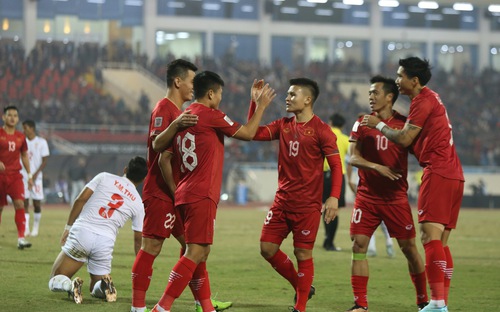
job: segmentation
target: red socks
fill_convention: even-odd
[[[355,275],[351,276],[351,283],[353,291],[354,296],[354,300],[357,305],[364,307],[368,307],[367,294],[367,286],[369,277],[367,276],[360,276]]]
[[[446,258],[445,252],[441,240],[433,240],[424,245],[426,260],[426,271],[429,284],[431,291],[431,300],[445,300],[444,282],[445,278],[445,272],[447,267]]]
[[[181,295],[183,291],[187,286],[191,279],[197,267],[197,264],[189,259],[183,256],[179,260],[170,273],[168,283],[164,293],[158,303],[162,308],[166,310],[170,310],[172,305],[173,301]]]
[[[306,311],[306,306],[314,275],[314,267],[313,258],[306,260],[302,261],[298,261],[298,281],[296,290],[297,296],[297,301],[294,309],[301,311]]]
[[[415,273],[410,273],[411,279],[414,285],[416,292],[416,305],[427,302],[429,301],[427,291],[427,286],[426,273],[424,270],[423,272],[414,274]]]
[[[272,257],[267,259],[266,259],[277,272],[287,280],[288,280],[294,289],[297,289],[298,279],[297,272],[294,267],[294,264],[286,254],[280,250]]]
[[[18,233],[18,238],[22,238],[24,237],[25,227],[26,226],[25,211],[22,209],[16,209],[15,212],[15,221]]]
[[[446,257],[447,267],[446,267],[444,283],[445,299],[446,305],[448,302],[448,297],[450,286],[451,281],[453,273],[454,266],[452,256],[450,250],[448,246],[444,246],[444,252]]]
[[[156,257],[146,252],[141,249],[138,253],[134,262],[132,269],[132,306],[137,307],[146,307],[145,297],[150,284],[153,271],[153,263]]]
[[[200,301],[200,304],[203,300],[210,299],[211,293],[209,280],[208,276],[208,272],[206,270],[206,262],[199,263],[194,272],[192,278],[189,283],[189,286],[195,296],[196,300]]]

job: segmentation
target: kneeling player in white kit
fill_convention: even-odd
[[[134,157],[129,162],[122,177],[104,172],[97,175],[89,182],[75,200],[61,239],[62,250],[54,262],[49,283],[49,290],[57,292],[68,292],[77,304],[82,302],[82,289],[83,280],[79,277],[70,280],[86,261],[90,279],[90,291],[92,296],[111,302],[116,301],[116,291],[110,275],[113,249],[118,231],[128,220],[132,218],[132,228],[134,232],[134,244],[136,255],[140,249],[144,210],[141,197],[136,188],[143,180],[147,173],[146,159],[140,157]]]

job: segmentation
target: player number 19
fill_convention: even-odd
[[[297,141],[289,141],[289,156],[294,156],[295,158],[298,154],[299,148],[299,142]]]

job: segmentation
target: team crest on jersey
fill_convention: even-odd
[[[154,127],[160,127],[162,124],[163,117],[156,117],[154,121]]]
[[[231,126],[235,123],[226,115],[225,117],[224,115],[224,120]]]
[[[314,134],[315,132],[313,128],[305,128],[304,131],[304,135],[309,136],[314,136]]]
[[[284,133],[288,133],[292,130],[291,129],[287,127],[288,128],[284,128],[283,131]]]

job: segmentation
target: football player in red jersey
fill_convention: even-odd
[[[18,249],[30,248],[32,244],[25,239],[25,234],[26,221],[24,211],[24,186],[22,174],[20,173],[21,167],[20,158],[26,171],[28,179],[28,187],[30,190],[33,186],[33,176],[30,170],[27,142],[24,134],[16,129],[19,119],[18,110],[16,106],[8,106],[4,108],[2,119],[4,124],[0,131],[0,222],[3,207],[7,205],[7,195],[9,195],[12,199],[15,210],[15,221],[18,233]]]
[[[424,262],[418,252],[415,242],[416,233],[407,194],[408,188],[407,176],[408,168],[408,149],[390,141],[377,130],[359,126],[364,117],[362,116],[354,123],[349,140],[352,142],[350,164],[358,168],[359,180],[351,220],[350,232],[353,243],[352,256],[351,284],[355,300],[355,305],[347,311],[356,312],[368,311],[367,287],[369,276],[367,254],[370,238],[379,225],[384,221],[390,235],[396,238],[400,247],[408,261],[409,272],[416,289],[416,302],[419,308],[425,307],[428,302]],[[372,113],[394,129],[400,129],[404,127],[406,118],[393,109],[393,105],[397,100],[399,93],[395,80],[380,76],[376,76],[371,79],[371,85],[369,91],[369,102]]]
[[[275,91],[266,84],[262,89],[252,88],[256,93],[254,98],[257,106],[255,115],[244,126],[233,121],[219,109],[224,83],[220,76],[210,71],[205,71],[196,75],[193,82],[196,101],[187,108],[191,113],[198,116],[198,121],[196,125],[178,132],[171,150],[174,156],[173,166],[178,164],[180,173],[180,178],[175,191],[175,205],[184,226],[185,239],[187,246],[186,252],[172,269],[167,286],[163,295],[153,310],[159,312],[169,311],[175,299],[179,297],[188,284],[192,284],[196,276],[196,286],[202,289],[199,293],[199,298],[203,311],[212,311],[217,310],[213,305],[210,299],[209,277],[206,268],[206,263],[213,240],[217,205],[219,201],[221,188],[224,157],[224,137],[227,136],[242,140],[251,140],[254,136],[264,112],[275,96]],[[155,148],[164,148],[167,146],[159,146],[155,144]]]
[[[291,78],[286,100],[286,111],[295,115],[291,117],[284,117],[259,128],[253,140],[264,141],[279,140],[278,175],[278,189],[273,203],[264,222],[260,240],[261,254],[279,274],[289,281],[296,294],[295,305],[291,311],[305,312],[308,299],[316,292],[312,285],[314,273],[313,251],[322,213],[325,209],[325,222],[329,223],[337,216],[342,180],[342,168],[335,135],[328,124],[324,123],[313,111],[313,105],[319,94],[319,88],[316,82],[307,78]],[[322,206],[322,192],[317,190],[323,190],[323,166],[325,157],[330,167],[332,174],[332,185],[329,196]],[[293,235],[294,252],[297,262],[297,270],[291,260],[280,248],[283,241],[291,231]],[[254,114],[254,105],[249,110],[249,118]]]
[[[464,179],[462,167],[453,142],[452,127],[445,107],[438,94],[426,86],[432,76],[429,62],[416,57],[411,57],[404,59],[400,59],[396,82],[401,94],[407,95],[411,101],[409,113],[403,129],[393,129],[375,116],[365,115],[360,125],[378,129],[388,139],[405,147],[411,147],[417,160],[423,169],[422,183],[419,191],[418,210],[421,238],[425,250],[426,262],[426,272],[431,291],[431,302],[421,311],[430,312],[442,312],[447,311],[447,301],[453,269],[453,259],[447,243],[452,229],[456,228],[460,208],[463,195]]]

